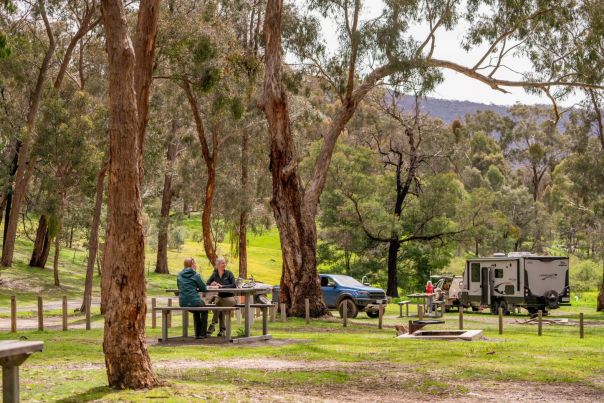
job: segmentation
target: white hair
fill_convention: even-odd
[[[223,257],[219,257],[216,259],[215,268],[219,268],[218,267],[220,263],[225,263],[226,266],[226,259]]]

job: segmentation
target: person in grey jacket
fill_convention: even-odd
[[[193,258],[187,258],[184,262],[184,269],[178,273],[177,280],[177,284],[179,292],[179,305],[182,307],[199,307],[205,305],[199,294],[201,292],[205,292],[207,288],[199,273],[196,272],[197,266]],[[208,319],[208,311],[202,312],[192,312],[194,321],[195,335],[196,339],[201,339],[206,338],[207,334],[206,330]]]

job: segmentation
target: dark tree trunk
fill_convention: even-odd
[[[602,266],[602,282],[598,296],[597,303],[597,311],[599,312],[604,311],[604,259],[603,257]]]
[[[151,365],[145,336],[146,294],[144,235],[142,219],[142,203],[140,190],[142,146],[139,142],[140,129],[137,108],[139,101],[135,84],[135,75],[151,73],[147,71],[138,71],[128,29],[124,1],[102,0],[102,10],[108,57],[109,97],[109,167],[107,235],[103,260],[102,286],[105,320],[103,347],[109,386],[120,389],[143,389],[155,387],[159,384]],[[139,23],[137,31],[137,41],[145,41],[147,45],[142,47],[153,53],[156,32],[147,30],[149,26],[156,26],[159,10],[159,0],[141,0],[139,8]]]
[[[169,274],[167,254],[168,246],[168,232],[169,226],[171,203],[173,195],[172,186],[172,168],[176,157],[177,145],[175,139],[175,133],[177,129],[176,123],[176,119],[172,120],[172,129],[168,141],[166,158],[167,162],[167,170],[164,176],[164,182],[158,232],[158,240],[157,257],[155,273],[165,274]]]
[[[97,259],[98,245],[99,247],[98,236],[103,202],[104,184],[108,163],[103,163],[97,176],[95,204],[88,245],[88,251],[87,266],[83,302],[80,311],[85,313],[88,307],[89,310],[91,305],[93,283],[94,265]]]
[[[401,245],[400,241],[396,240],[392,240],[389,242],[388,259],[388,271],[387,290],[386,294],[391,297],[395,298],[399,296],[398,289],[398,274],[397,269],[398,253]]]
[[[44,268],[48,258],[50,248],[51,240],[49,236],[49,224],[47,215],[44,214],[40,216],[32,253],[29,266],[34,267]]]
[[[64,202],[65,196],[61,194],[60,198],[59,209],[57,216],[57,228],[54,240],[55,240],[55,246],[53,264],[53,271],[54,285],[58,287],[60,286],[59,271],[59,267],[60,243],[62,232],[63,218]]]

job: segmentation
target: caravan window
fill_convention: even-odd
[[[495,269],[495,278],[503,278],[503,269],[499,268],[497,269]]]
[[[478,263],[472,263],[471,266],[471,282],[480,282],[480,264]]]

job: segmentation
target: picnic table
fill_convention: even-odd
[[[19,402],[19,367],[32,353],[43,351],[44,343],[40,341],[28,341],[9,340],[5,341],[0,341],[0,364],[2,367],[2,374],[3,402],[8,403]]]
[[[406,296],[409,298],[415,299],[417,304],[417,310],[419,314],[419,310],[420,304],[424,307],[424,316],[436,316],[431,313],[431,308],[433,303],[433,298],[436,293],[414,293]],[[430,309],[425,309],[429,307]]]
[[[271,287],[259,286],[254,287],[240,288],[209,288],[203,293],[207,294],[216,293],[228,293],[243,296],[244,298],[244,303],[240,306],[243,308],[244,324],[244,335],[241,337],[231,338],[233,342],[243,341],[264,340],[272,339],[272,336],[266,332],[266,312],[263,313],[264,319],[263,318],[264,329],[263,333],[266,333],[259,336],[251,336],[252,308],[258,306],[252,303],[255,295],[264,294],[271,291]],[[178,295],[178,289],[168,289],[167,292],[172,292],[176,295]]]

